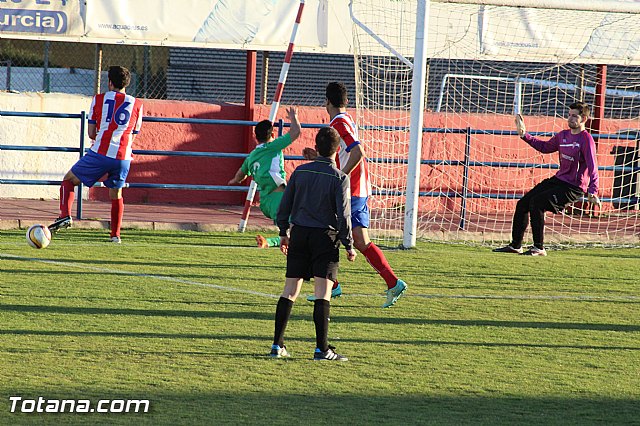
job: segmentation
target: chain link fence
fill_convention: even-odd
[[[112,65],[125,65],[132,73],[132,82],[127,92],[137,97],[149,99],[164,99],[243,104],[245,95],[247,51],[241,50],[189,48],[38,41],[17,39],[0,39],[0,90],[23,92],[50,92],[90,95],[107,91],[107,68]],[[531,114],[564,115],[566,102],[557,102],[560,95],[593,103],[593,93],[585,93],[582,86],[596,86],[596,65],[524,63],[437,59],[428,60],[428,81],[426,89],[426,109],[433,111],[459,111],[462,106],[446,102],[451,94],[468,93],[470,104],[485,105],[467,112],[511,114],[513,110],[513,83],[485,82],[473,77],[530,77],[547,82],[555,82],[556,86],[574,86],[575,90],[567,94],[552,88],[541,91]],[[348,88],[351,107],[355,106],[356,90],[354,58],[350,55],[294,52],[281,103],[303,106],[325,106],[324,90],[328,81],[343,81]],[[606,98],[605,116],[609,118],[629,118],[638,116],[640,92],[640,66],[608,66],[607,87],[614,94]],[[273,98],[284,58],[284,52],[260,52],[256,54],[255,103],[270,104]],[[450,80],[444,92],[446,76],[453,74],[466,76],[466,80]],[[487,105],[502,90],[502,101],[495,106]],[[380,82],[391,80],[391,75],[381,75]],[[387,93],[391,96],[398,96],[391,88]]]
[[[110,65],[123,65],[132,72],[132,80],[127,92],[139,98],[185,100],[219,103],[244,103],[246,79],[247,51],[237,50],[164,47],[158,46],[115,45],[25,40],[17,39],[0,39],[0,91],[62,93],[90,95],[107,90],[107,78],[106,71]],[[282,99],[282,103],[310,106],[324,106],[324,89],[329,79],[344,81],[353,92],[350,99],[355,99],[355,86],[353,57],[349,55],[335,55],[304,53],[296,53],[288,74],[286,87]],[[284,58],[284,52],[256,52],[256,103],[270,104],[273,97]]]
[[[169,48],[163,47],[107,45],[79,43],[2,39],[0,43],[0,88],[8,91],[29,92],[62,93],[92,95],[107,89],[106,71],[110,65],[125,65],[132,73],[132,82],[128,91],[135,96],[146,98],[162,99],[166,97],[166,71],[168,63]]]

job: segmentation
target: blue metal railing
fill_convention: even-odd
[[[521,195],[514,194],[472,193],[469,189],[469,169],[475,167],[559,169],[558,164],[474,161],[470,159],[472,135],[517,136],[516,131],[463,128],[427,128],[422,129],[423,133],[448,134],[458,134],[465,135],[464,160],[426,159],[421,160],[421,165],[463,167],[463,179],[461,192],[456,191],[442,192],[435,191],[419,192],[419,197],[436,197],[461,198],[461,217],[459,228],[463,230],[466,222],[467,210],[466,203],[467,199],[520,199]],[[0,144],[0,150],[27,151],[75,152],[81,157],[89,150],[85,146],[85,127],[87,118],[85,110],[78,114],[35,112],[0,111],[0,116],[13,117],[80,119],[80,130],[79,147],[31,146]],[[202,190],[247,192],[248,186],[174,184],[127,183],[125,187],[130,188]],[[198,124],[248,126],[256,126],[256,121],[158,117],[143,117],[144,122],[180,124]],[[132,150],[133,154],[142,155],[204,157],[211,158],[246,158],[249,154],[243,153],[186,151]],[[40,180],[0,179],[0,184],[41,185],[60,185],[61,181],[49,180]],[[638,132],[619,134],[599,134],[597,139],[638,140]],[[636,173],[640,172],[640,167],[620,166],[600,166],[598,170],[605,171]],[[640,202],[639,197],[620,197],[602,198],[603,202],[636,204]],[[407,158],[368,158],[369,162],[384,163],[407,164]],[[364,126],[365,130],[408,131],[407,126]],[[373,192],[375,195],[405,196],[405,191],[382,190]],[[289,124],[280,119],[275,125],[280,136]],[[77,218],[82,219],[82,197],[77,198]],[[301,124],[302,128],[326,128],[326,124]],[[302,156],[286,155],[285,160],[304,160]],[[551,132],[530,132],[535,136],[552,136]],[[97,182],[94,187],[103,187],[103,183]],[[82,183],[79,187],[81,193]]]

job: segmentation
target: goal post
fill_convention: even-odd
[[[640,181],[640,157],[637,134],[627,130],[640,128],[640,3],[596,0],[350,0],[356,73],[356,120],[366,145],[374,194],[371,198],[371,236],[389,245],[415,246],[416,238],[492,242],[509,240],[512,214],[518,199],[538,182],[556,173],[559,154],[542,155],[518,139],[513,122],[513,113],[523,113],[528,131],[544,139],[566,127],[566,111],[569,104],[579,99],[599,108],[598,123],[590,129],[598,144],[601,197],[606,203],[600,212],[581,202],[559,215],[547,215],[548,241],[556,244],[591,242],[614,244],[638,241]],[[605,82],[601,70],[607,69]]]
[[[415,48],[411,92],[411,105],[418,105],[419,107],[411,108],[410,119],[408,168],[407,173],[407,187],[405,201],[405,213],[403,231],[403,247],[408,248],[415,247],[417,238],[418,208],[420,181],[420,166],[422,147],[423,107],[425,98],[427,53],[426,48],[428,39],[426,30],[428,22],[430,0],[418,0],[416,12]]]

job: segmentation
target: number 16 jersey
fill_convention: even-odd
[[[90,150],[102,155],[119,160],[132,160],[132,135],[139,133],[142,121],[142,102],[134,97],[120,92],[110,91],[94,96],[90,108],[89,123],[96,125],[97,137]]]

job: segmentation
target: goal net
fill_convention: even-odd
[[[581,100],[592,106],[592,118],[587,126],[596,140],[602,204],[600,209],[581,200],[558,214],[546,214],[545,241],[554,244],[600,243],[614,245],[638,242],[640,194],[640,161],[638,136],[640,107],[640,4],[616,1],[619,11],[602,1],[513,1],[504,3],[536,6],[524,7],[502,6],[500,1],[427,2],[427,60],[424,104],[412,105],[411,96],[413,69],[416,26],[416,0],[351,0],[357,88],[356,111],[361,138],[366,144],[373,189],[371,234],[388,245],[400,245],[407,209],[415,210],[418,217],[415,233],[420,239],[495,242],[510,241],[512,216],[518,199],[540,181],[558,172],[558,153],[540,154],[516,136],[513,114],[522,113],[529,132],[545,140],[567,127],[568,105]],[[419,108],[425,120],[419,145],[421,154],[418,203],[406,203],[411,108]]]

